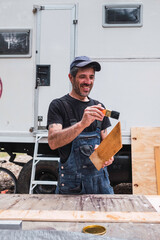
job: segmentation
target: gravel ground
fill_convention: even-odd
[[[15,193],[15,182],[8,173],[4,172],[5,171],[0,171],[0,193]],[[22,166],[20,166],[9,161],[10,156],[3,154],[1,154],[0,157],[0,167],[6,168],[14,174],[17,179],[18,177],[18,176],[22,168]],[[19,163],[25,163],[31,159],[31,157],[25,154],[21,155],[18,154],[16,157],[15,161]],[[6,162],[3,162],[4,161]]]
[[[19,173],[20,172],[22,167],[11,162],[9,162],[9,158],[11,157],[7,156],[4,156],[6,157],[0,157],[0,166],[8,169],[16,176],[16,178],[18,177]],[[18,154],[15,159],[14,161],[16,162],[20,162],[25,163],[29,161],[31,158],[32,160],[32,157],[25,154],[20,155]],[[6,160],[6,163],[2,163],[1,165],[1,162],[2,160]]]

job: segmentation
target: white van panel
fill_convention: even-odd
[[[31,136],[30,129],[36,126],[37,122],[37,116],[43,116],[42,126],[46,125],[47,114],[49,103],[53,98],[60,97],[68,92],[70,88],[68,76],[70,62],[74,55],[86,55],[100,62],[102,66],[102,71],[96,74],[96,78],[95,85],[90,96],[103,102],[108,109],[119,111],[123,136],[129,137],[126,143],[130,143],[130,128],[137,126],[159,126],[160,119],[159,106],[160,72],[160,2],[156,0],[143,0],[140,2],[137,0],[115,1],[95,0],[89,1],[83,0],[75,2],[74,0],[45,1],[41,0],[30,0],[26,1],[18,0],[0,0],[0,29],[30,29],[32,32],[31,58],[6,58],[0,57],[0,75],[3,85],[3,91],[0,100],[0,141],[3,141],[6,134],[6,140],[12,142],[15,135],[18,136],[20,142],[28,142],[26,135]],[[124,27],[104,28],[102,25],[102,9],[104,4],[142,4],[143,8],[142,27]],[[38,26],[41,31],[39,41],[39,49],[37,45],[36,35],[37,29],[36,23],[38,11],[33,13],[34,6],[50,6],[54,5],[61,6],[75,4],[77,13],[74,20],[78,20],[73,40],[71,36],[72,16],[70,10],[55,11],[53,15],[53,10],[40,10],[41,19]],[[36,64],[47,64],[51,65],[51,86],[41,86],[35,91],[36,81]],[[116,124],[117,120],[112,120],[113,126]],[[10,133],[13,137],[9,140]]]
[[[99,99],[103,102],[108,109],[115,110],[120,112],[120,119],[122,126],[122,131],[130,133],[130,127],[147,126],[159,126],[160,122],[159,100],[160,78],[160,62],[107,62],[101,60],[102,71],[96,74],[95,86],[93,88],[91,96],[95,98],[99,95]],[[111,121],[115,124],[116,122]]]

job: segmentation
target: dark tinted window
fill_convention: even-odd
[[[8,31],[0,32],[0,55],[25,55],[29,54],[29,50],[30,32],[29,30],[27,31]]]
[[[105,21],[106,23],[113,24],[134,23],[138,23],[140,20],[140,9],[138,8],[123,8],[125,9],[119,8],[106,8]]]
[[[104,27],[115,26],[142,26],[142,5],[115,5],[117,6],[109,5],[104,5],[103,8],[103,25]]]

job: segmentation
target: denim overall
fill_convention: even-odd
[[[72,143],[71,152],[67,160],[64,164],[60,163],[59,168],[59,178],[58,185],[56,189],[56,194],[114,194],[113,189],[110,185],[107,168],[108,167],[102,168],[99,172],[95,167],[89,158],[89,157],[94,150],[96,144],[99,145],[100,143],[100,128],[98,128],[93,132],[82,132]]]

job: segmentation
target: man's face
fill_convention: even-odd
[[[93,86],[95,76],[95,72],[93,68],[80,68],[75,78],[72,76],[70,76],[70,78],[72,85],[72,92],[73,92],[80,97],[82,97],[83,98],[88,96]]]

